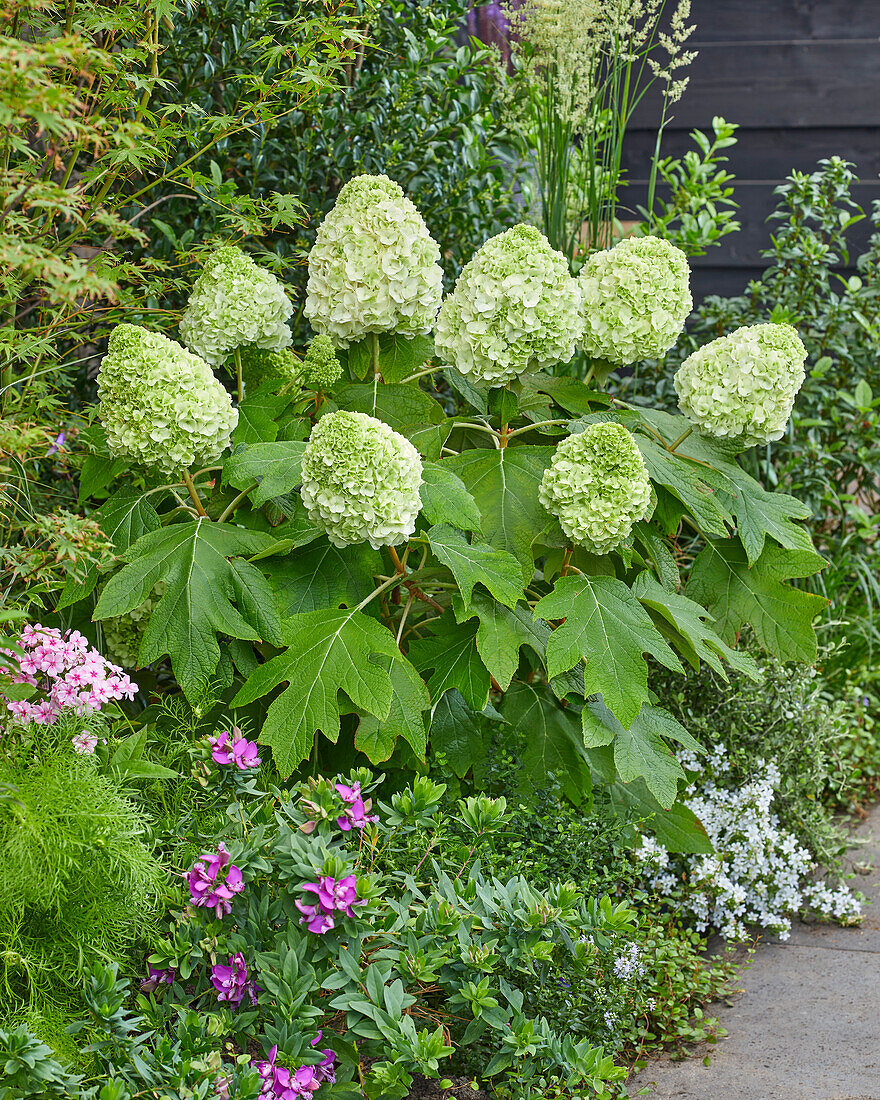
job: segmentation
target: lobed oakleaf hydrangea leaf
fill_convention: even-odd
[[[718,633],[730,644],[745,623],[751,624],[760,643],[768,651],[783,660],[813,662],[817,655],[817,641],[812,621],[828,605],[826,598],[783,584],[785,580],[805,578],[818,572],[827,562],[814,551],[789,551],[769,542],[757,562],[750,564],[745,550],[738,539],[709,541],[694,561],[687,584],[688,595],[707,608],[716,620]]]
[[[457,624],[451,614],[447,614],[439,623],[432,624],[432,632],[411,642],[408,655],[414,666],[423,674],[431,672],[428,685],[432,700],[436,703],[447,690],[453,688],[459,691],[469,706],[479,712],[486,706],[490,685],[490,676],[479,655],[476,644],[476,626],[471,623]]]
[[[475,584],[481,583],[501,603],[513,608],[523,595],[522,570],[516,558],[508,552],[479,541],[470,542],[462,532],[447,524],[439,524],[428,530],[428,539],[432,550],[437,558],[451,570],[458,584],[465,607],[469,606]]]
[[[490,727],[490,723],[484,715],[472,709],[457,690],[451,689],[443,694],[433,709],[430,733],[432,756],[442,755],[448,765],[459,778],[464,778],[473,766],[485,758]]]
[[[295,442],[274,442],[254,444],[234,453],[224,461],[223,476],[225,482],[237,489],[244,490],[256,481],[258,487],[250,494],[250,502],[253,507],[259,507],[270,499],[282,496],[295,488],[301,482],[301,462],[306,443]]]
[[[420,493],[423,516],[432,524],[440,524],[447,523],[464,530],[479,532],[482,526],[482,520],[475,501],[462,482],[450,469],[433,462],[425,462],[423,466]]]
[[[381,763],[390,757],[398,738],[405,739],[420,760],[424,760],[427,746],[427,732],[424,713],[431,705],[430,695],[423,679],[408,661],[385,657],[378,660],[381,666],[387,669],[391,678],[394,693],[388,714],[383,720],[370,713],[361,717],[355,736],[355,747],[366,755],[372,764]]]
[[[508,551],[518,559],[522,568],[524,584],[530,583],[534,575],[532,544],[538,535],[552,520],[538,496],[541,479],[554,453],[553,447],[528,445],[494,449],[475,449],[444,459],[442,465],[460,478],[475,500],[483,518],[482,536],[491,545]]]
[[[643,654],[648,653],[672,671],[683,672],[682,666],[626,583],[612,577],[579,575],[560,578],[551,593],[541,599],[535,607],[535,614],[546,620],[562,619],[547,643],[547,670],[551,678],[574,667],[580,660],[584,660],[585,694],[601,694],[607,706],[625,727],[629,727],[650,695],[647,684],[647,666]]]
[[[534,617],[528,605],[522,601],[511,608],[499,603],[486,593],[476,590],[468,606],[458,597],[452,605],[458,622],[463,622],[474,617],[478,618],[476,642],[478,652],[483,662],[502,690],[508,688],[519,664],[521,646],[528,645],[540,659],[544,659],[546,643],[552,632],[548,624]]]
[[[340,731],[339,691],[343,691],[355,706],[383,721],[390,715],[395,689],[388,669],[374,659],[375,655],[404,662],[392,634],[381,624],[356,609],[326,609],[291,616],[282,623],[280,643],[290,648],[262,665],[250,676],[231,704],[240,707],[266,695],[284,682],[288,685],[269,706],[260,741],[272,746],[274,762],[282,775],[289,775],[310,753],[318,730],[335,743]],[[397,696],[404,705],[412,706],[413,693]],[[408,719],[412,723],[418,720],[413,712]]]
[[[340,548],[323,539],[318,543],[289,556],[269,559],[261,565],[272,585],[283,617],[324,608],[336,608],[343,605],[350,607],[356,606],[374,590],[374,576],[384,571],[381,556],[366,544]]]
[[[217,634],[253,641],[279,642],[280,623],[272,590],[259,568],[236,555],[253,555],[275,542],[271,536],[200,518],[192,523],[175,524],[146,534],[125,553],[126,566],[107,581],[94,614],[96,621],[126,614],[145,602],[158,581],[165,582],[165,591],[154,610],[144,634],[139,659],[141,664],[153,663],[168,653],[177,679],[189,699],[198,697],[221,660]]]
[[[639,434],[635,438],[652,480],[665,488],[684,505],[705,535],[728,535],[728,522],[732,523],[732,518],[718,494],[717,488],[730,486],[728,480],[704,465],[683,455],[669,452],[652,438]]]

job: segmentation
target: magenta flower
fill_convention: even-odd
[[[47,457],[53,455],[64,449],[66,438],[66,432],[60,432],[53,443],[48,448],[46,452]]]
[[[227,731],[223,731],[215,738],[209,738],[212,758],[216,763],[223,765],[233,764],[243,771],[258,767],[261,761],[258,755],[258,746],[256,742],[249,741],[243,737],[241,731],[238,727],[234,727],[231,734]]]
[[[256,1004],[256,994],[259,990],[254,981],[249,979],[247,968],[244,957],[241,952],[229,957],[229,965],[214,965],[211,970],[211,980],[218,995],[218,1001],[225,1001],[238,1006],[246,994],[249,995],[252,1004]]]
[[[335,1055],[333,1051],[321,1051],[325,1056],[324,1061],[318,1065],[302,1065],[293,1072],[276,1064],[277,1046],[270,1049],[269,1060],[253,1063],[262,1080],[261,1096],[268,1100],[301,1100],[312,1096],[325,1083],[333,1083],[335,1079]],[[320,1031],[311,1045],[315,1046],[322,1036]]]
[[[197,907],[213,908],[218,919],[230,914],[232,898],[244,889],[244,885],[241,870],[233,864],[227,867],[231,858],[221,841],[216,854],[203,854],[188,873],[187,878],[192,904]]]
[[[356,876],[352,874],[342,879],[337,880],[330,876],[320,876],[317,882],[303,884],[299,889],[317,894],[317,902],[312,904],[299,900],[295,901],[296,906],[304,915],[301,923],[306,924],[309,930],[317,934],[323,934],[336,926],[333,912],[341,912],[348,917],[354,917],[353,907],[367,904],[366,899],[357,899],[356,884]]]
[[[365,803],[361,795],[361,786],[358,781],[351,786],[336,784],[335,789],[347,806],[343,815],[337,818],[337,825],[344,831],[350,831],[352,827],[362,830],[368,823],[378,821],[378,815],[368,815],[371,802]]]
[[[140,989],[145,992],[153,992],[160,984],[172,984],[175,978],[175,972],[174,968],[162,969],[157,969],[148,964],[147,968],[148,972],[147,977],[140,982]]]

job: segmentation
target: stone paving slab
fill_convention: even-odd
[[[652,1100],[880,1100],[880,806],[856,832],[869,842],[852,853],[856,866],[871,865],[871,871],[852,880],[852,885],[872,899],[861,928],[798,924],[787,942],[760,943],[752,963],[739,980],[744,992],[733,1000],[732,1007],[717,1004],[708,1010],[719,1017],[729,1035],[715,1046],[698,1049],[686,1062],[654,1061],[630,1081],[631,1093],[653,1084]],[[708,1067],[701,1062],[707,1052],[712,1060]]]

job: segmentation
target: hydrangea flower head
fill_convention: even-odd
[[[328,389],[339,379],[342,373],[342,368],[336,356],[332,342],[328,336],[320,334],[311,341],[303,361],[303,365],[308,385],[316,389]]]
[[[559,444],[541,482],[539,498],[543,506],[558,518],[565,533],[571,540],[597,554],[607,554],[629,538],[633,524],[649,514],[652,500],[651,485],[647,469],[632,434],[620,424],[600,423],[589,426],[583,433],[570,435]]]
[[[701,347],[686,359],[673,378],[681,410],[703,433],[718,437],[738,438],[750,445],[777,440],[783,436],[796,397],[805,377],[804,367],[807,351],[794,328],[786,324],[765,323],[740,328]]]
[[[240,868],[230,863],[231,857],[221,841],[217,853],[204,853],[193,866],[187,876],[187,881],[191,897],[191,904],[195,907],[213,908],[218,919],[231,913],[233,895],[243,891],[244,883]]]
[[[463,269],[452,292],[442,304],[435,330],[435,346],[440,359],[475,380],[501,386],[521,374],[571,359],[583,326],[578,283],[570,274],[567,261],[534,226],[518,225],[488,240]]]
[[[579,277],[583,306],[583,327],[582,346],[588,355],[620,365],[630,364],[643,359],[660,357],[674,344],[693,306],[689,285],[690,272],[685,254],[667,241],[653,236],[625,238],[614,247],[594,253],[586,262]]]
[[[369,333],[396,332],[409,337],[430,332],[442,297],[442,276],[439,245],[433,240],[419,212],[397,183],[383,175],[361,175],[344,184],[331,211],[324,218],[309,256],[309,275],[304,312],[316,332],[328,335],[337,347],[346,347]]]
[[[311,520],[325,531],[334,545],[341,546],[367,541],[375,548],[402,543],[413,533],[421,504],[419,493],[422,475],[422,463],[416,448],[406,439],[381,421],[363,413],[339,410],[322,417],[313,428],[302,459],[302,498]]]
[[[301,381],[303,373],[303,364],[290,349],[273,350],[261,348],[253,345],[248,345],[240,349],[243,379],[248,388],[256,388],[265,381],[271,380],[283,383],[295,383]],[[230,373],[235,373],[235,363],[227,359],[226,366]]]
[[[206,362],[169,338],[134,325],[122,324],[113,329],[98,377],[101,421],[106,431],[111,453],[172,474],[196,464],[209,464],[229,445],[230,434],[239,420],[226,389],[217,380]]]
[[[189,348],[213,366],[221,365],[232,351],[245,345],[276,351],[286,348],[291,344],[291,332],[286,322],[293,312],[293,305],[275,275],[257,265],[251,257],[236,246],[222,246],[210,255],[194,286],[179,325],[181,337]]]

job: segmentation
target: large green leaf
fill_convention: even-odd
[[[730,494],[720,493],[719,497],[734,515],[737,522],[737,531],[751,563],[757,561],[761,554],[768,536],[774,539],[787,549],[811,552],[813,548],[809,531],[793,521],[810,518],[810,508],[802,502],[781,492],[768,492],[756,481],[737,468],[739,475],[736,482],[736,491]]]
[[[547,640],[553,632],[543,620],[536,620],[527,604],[521,602],[512,608],[504,606],[485,593],[477,591],[467,607],[460,599],[454,602],[454,611],[459,623],[477,617],[479,621],[476,636],[477,649],[483,662],[502,690],[507,690],[519,664],[521,646],[528,645],[543,661]]]
[[[435,705],[432,716],[430,733],[432,756],[442,754],[456,775],[463,778],[471,768],[485,757],[489,733],[489,724],[483,715],[472,709],[457,690],[452,689],[445,692]]]
[[[480,711],[486,706],[490,685],[489,673],[480,658],[476,644],[476,627],[471,623],[456,624],[450,613],[440,621],[431,625],[432,633],[413,641],[409,648],[409,657],[415,667],[424,674],[433,669],[427,684],[433,701],[438,701],[445,691],[453,688],[459,691],[467,703],[476,711]]]
[[[746,552],[738,539],[710,541],[699,554],[692,567],[687,586],[688,595],[706,607],[715,618],[719,634],[730,644],[745,623],[750,623],[763,647],[783,660],[814,661],[817,655],[817,643],[812,621],[828,604],[824,598],[783,583],[787,580],[808,577],[818,572],[827,562],[813,551],[793,551],[768,543],[757,562],[750,566]]]
[[[717,488],[727,485],[727,480],[704,465],[699,465],[695,461],[677,453],[670,453],[651,438],[640,434],[635,439],[648,468],[651,479],[664,487],[685,506],[696,522],[701,532],[706,535],[726,535],[728,531],[727,523],[732,521],[729,513],[717,493]]]
[[[381,763],[391,756],[397,737],[405,739],[419,758],[424,761],[427,741],[424,713],[430,706],[431,702],[427,687],[409,661],[386,657],[379,659],[379,663],[388,670],[394,692],[388,714],[383,720],[370,713],[361,717],[355,737],[355,747],[364,753],[373,764]]]
[[[381,556],[366,544],[338,548],[325,539],[319,543],[294,552],[287,556],[272,558],[261,564],[277,595],[279,609],[284,616],[343,605],[356,606],[375,589],[373,575],[383,571]],[[282,536],[284,528],[277,528],[277,533]]]
[[[641,777],[662,806],[668,809],[673,805],[678,793],[678,783],[686,778],[684,771],[667,744],[667,740],[675,740],[691,751],[701,753],[705,750],[672,715],[663,709],[646,703],[629,729],[625,729],[601,701],[588,701],[581,714],[584,745],[589,749],[613,744],[615,769],[621,782],[627,784]]]
[[[760,680],[761,675],[754,660],[749,654],[730,648],[709,624],[713,617],[701,605],[681,594],[667,590],[648,572],[642,572],[631,586],[633,593],[643,605],[667,622],[675,630],[671,640],[695,669],[699,670],[701,660],[706,661],[714,671],[726,680],[728,679],[720,659],[725,660],[734,668],[756,681]]]
[[[114,494],[93,515],[103,532],[111,542],[116,553],[121,555],[143,535],[158,528],[161,522],[149,496],[125,487]],[[58,611],[68,607],[91,594],[100,577],[100,572],[97,565],[92,565],[83,579],[68,578],[59,600]]]
[[[403,661],[393,635],[377,621],[354,609],[325,609],[291,616],[282,623],[281,642],[290,648],[257,668],[233,700],[232,706],[243,706],[265,695],[284,682],[288,685],[269,707],[259,740],[272,746],[275,764],[283,775],[287,775],[310,754],[315,734],[320,731],[332,741],[337,740],[341,723],[338,694],[341,690],[357,707],[383,721],[389,716],[395,689],[388,669],[372,658],[376,655]]]
[[[335,399],[339,406],[354,411],[364,412],[381,420],[409,439],[424,456],[433,460],[439,458],[442,443],[448,433],[445,414],[441,406],[416,383],[404,384],[355,384],[344,387],[337,391]]]
[[[451,570],[458,584],[465,607],[469,606],[474,587],[479,582],[501,603],[512,608],[523,595],[522,570],[516,558],[506,551],[480,541],[470,542],[462,532],[446,524],[433,526],[427,533],[431,548],[436,557]]]
[[[462,482],[453,472],[445,467],[433,462],[424,462],[420,492],[423,516],[432,524],[448,523],[462,530],[480,532],[482,525],[482,520],[475,501]]]
[[[610,803],[617,814],[626,821],[642,820],[669,851],[676,853],[711,854],[714,850],[702,824],[690,809],[679,803],[666,810],[649,791],[643,779],[636,779],[627,785],[617,781],[613,750],[610,746],[586,750],[593,773],[594,782],[603,784],[609,796]]]
[[[434,343],[429,337],[419,336],[408,338],[400,334],[383,333],[378,336],[379,358],[379,369],[385,383],[399,383],[407,376],[415,372],[429,359],[434,355]],[[364,378],[371,366],[373,343],[371,337],[367,337],[348,348],[346,354],[349,367],[354,377]]]
[[[269,536],[201,518],[193,522],[177,524],[145,534],[125,553],[126,566],[108,580],[93,616],[97,620],[127,614],[142,603],[160,579],[167,586],[144,632],[139,658],[142,664],[152,663],[168,653],[178,681],[189,699],[195,698],[203,690],[221,657],[216,635],[225,634],[238,639],[279,641],[280,625],[271,588],[258,568],[236,555],[253,555],[275,541]]]
[[[624,582],[610,576],[566,576],[557,581],[552,592],[539,601],[534,612],[546,620],[563,620],[547,642],[547,664],[549,677],[553,677],[574,667],[580,660],[584,661],[585,694],[602,694],[606,704],[625,727],[629,727],[650,695],[647,686],[647,666],[643,654],[648,653],[670,669],[681,672],[683,668],[645,610]]]
[[[277,395],[267,392],[258,392],[246,397],[238,406],[239,419],[231,437],[233,449],[240,444],[255,444],[274,441],[277,437],[279,429],[277,421],[290,402],[290,397],[285,395]]]
[[[548,523],[551,518],[538,499],[538,491],[543,474],[555,450],[550,446],[516,446],[502,449],[472,450],[444,459],[442,465],[451,470],[461,479],[474,498],[483,518],[482,533],[487,542],[514,555],[520,563],[525,584],[531,583],[534,572],[532,544],[538,534]]]
[[[257,487],[250,496],[251,505],[256,508],[273,498],[280,497],[294,489],[301,482],[301,462],[306,443],[286,441],[253,444],[229,456],[224,462],[223,477],[226,483],[240,490],[248,488],[253,482],[257,482]]]
[[[578,805],[591,791],[590,769],[586,758],[578,715],[560,704],[544,685],[515,682],[505,694],[501,706],[502,716],[516,729],[524,735],[521,781],[522,788],[545,789],[549,775],[555,776],[569,800]]]

